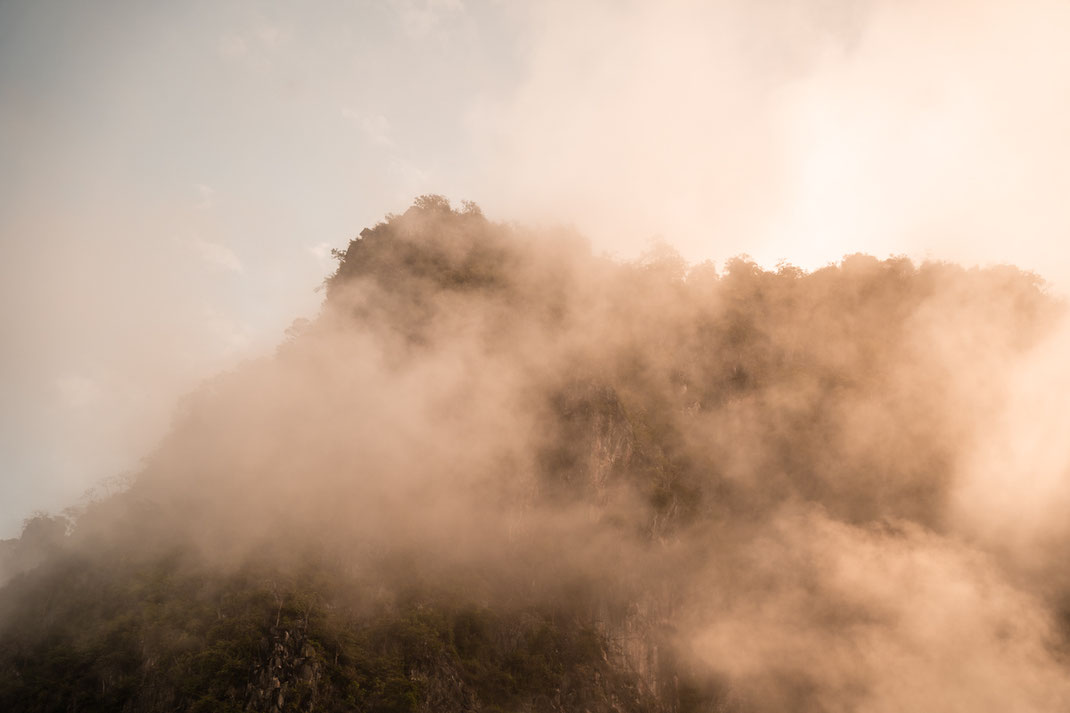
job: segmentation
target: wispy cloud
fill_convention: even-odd
[[[205,305],[202,310],[202,318],[205,326],[214,339],[220,350],[220,356],[224,358],[238,356],[245,352],[251,347],[253,340],[251,327],[247,324],[234,320],[210,305]]]
[[[234,251],[227,246],[199,237],[195,237],[189,241],[190,247],[203,262],[213,267],[238,273],[244,273],[244,264]]]
[[[389,173],[395,178],[394,182],[399,188],[396,195],[396,200],[407,200],[413,195],[424,193],[431,189],[432,172],[415,164],[410,160],[396,155],[390,161],[388,168]]]
[[[253,31],[253,33],[260,45],[267,49],[275,49],[285,44],[290,39],[290,33],[282,28],[272,25],[262,25]]]
[[[231,61],[240,62],[249,66],[263,69],[271,65],[271,55],[281,49],[289,42],[291,35],[285,28],[265,23],[245,30],[226,33],[219,38],[217,49],[220,56]]]
[[[196,184],[195,188],[198,194],[199,198],[194,206],[199,210],[206,210],[211,209],[214,205],[215,190],[211,187],[205,184]]]
[[[374,144],[391,148],[395,143],[391,135],[391,125],[389,120],[381,114],[373,114],[350,108],[345,108],[341,111],[343,117],[354,124],[367,139]]]
[[[316,260],[322,271],[326,272],[329,268],[332,262],[332,246],[326,242],[321,242],[314,245],[310,245],[305,247],[306,252]]]
[[[97,380],[78,374],[64,374],[53,380],[53,387],[61,402],[66,407],[78,409],[88,406],[99,400],[103,394],[103,390]]]
[[[464,5],[463,0],[393,0],[391,3],[398,13],[405,31],[410,38],[417,39],[424,38],[437,28],[446,16],[464,11]]]
[[[246,57],[249,53],[249,46],[244,37],[236,34],[227,34],[220,38],[218,45],[218,52],[222,57],[230,59],[240,59]]]

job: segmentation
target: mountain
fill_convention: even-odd
[[[855,255],[812,273],[787,265],[767,271],[745,258],[691,267],[664,244],[632,263],[594,255],[580,236],[493,223],[470,203],[456,211],[443,197],[427,196],[352,240],[324,284],[327,299],[317,319],[295,324],[275,353],[209,380],[180,406],[170,433],[126,488],[66,516],[36,516],[18,539],[0,545],[0,709],[12,711],[558,711],[567,712],[1064,710],[1070,699],[1070,582],[1063,570],[1070,537],[1055,520],[1020,536],[986,529],[976,455],[1006,417],[1015,375],[1062,330],[1064,307],[1035,276],[1006,266],[982,269]]]

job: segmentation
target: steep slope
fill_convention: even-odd
[[[1070,698],[1058,612],[1070,588],[1061,577],[1023,574],[1006,552],[986,551],[955,513],[964,457],[1006,400],[1004,376],[1059,329],[1062,310],[1034,276],[1007,267],[982,270],[855,256],[811,274],[789,267],[769,272],[743,259],[691,268],[664,246],[633,264],[598,258],[570,234],[538,234],[489,222],[472,204],[459,211],[433,195],[365,232],[340,253],[321,316],[294,328],[275,354],[209,381],[182,406],[172,431],[130,487],[65,521],[38,518],[4,556],[8,582],[0,592],[0,709],[34,711],[716,711],[944,709],[1012,696],[1019,710],[1050,710]],[[941,696],[910,702],[889,682],[897,675],[922,683],[963,630],[973,636]],[[1053,563],[1067,550],[1060,539],[1043,553]]]

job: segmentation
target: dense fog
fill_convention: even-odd
[[[9,584],[0,599],[7,633],[0,649],[0,678],[15,695],[20,659],[65,616],[92,632],[100,613],[79,603],[79,582],[115,576],[119,592],[136,570],[161,563],[211,579],[258,572],[278,600],[308,595],[326,610],[380,611],[415,595],[502,612],[530,606],[592,627],[651,696],[675,696],[664,710],[813,711],[1056,711],[1070,703],[1066,506],[1070,505],[1065,394],[1068,334],[1063,304],[1049,295],[1040,277],[1008,266],[979,269],[857,254],[810,273],[785,263],[769,271],[744,258],[689,266],[668,244],[654,244],[640,260],[625,262],[594,254],[581,235],[494,223],[470,202],[455,210],[443,197],[423,196],[407,211],[364,231],[340,253],[317,319],[295,322],[274,354],[212,378],[184,401],[167,436],[128,484],[61,518],[38,517],[0,553]],[[142,622],[138,631],[166,639],[166,628]],[[699,698],[688,704],[680,690],[684,679]]]

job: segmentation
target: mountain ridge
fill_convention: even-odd
[[[423,196],[408,210],[360,233],[338,256],[319,318],[294,327],[277,352],[210,381],[186,402],[168,436],[130,487],[71,518],[35,517],[0,562],[0,708],[30,711],[652,711],[883,710],[888,660],[924,680],[928,645],[910,625],[917,612],[943,611],[945,581],[927,562],[947,562],[973,613],[984,644],[965,658],[963,679],[974,685],[992,665],[1008,672],[1008,692],[1038,711],[1065,694],[1066,663],[1056,651],[1069,633],[1055,624],[1066,582],[1021,580],[1012,560],[979,544],[954,510],[963,459],[1005,397],[1000,377],[1056,331],[1064,309],[1033,275],[1006,266],[982,270],[856,255],[810,274],[786,264],[768,271],[743,258],[691,267],[665,245],[630,264],[595,256],[581,238],[492,223],[473,203],[456,210],[440,196]],[[1008,635],[1004,622],[1023,606],[1031,615]],[[872,640],[871,652],[853,659],[843,653]]]

